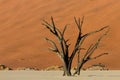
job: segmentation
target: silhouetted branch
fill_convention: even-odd
[[[108,55],[110,53],[103,53],[101,54],[96,56],[92,58],[89,59],[91,60],[96,59],[104,55]]]
[[[60,53],[58,48],[54,41],[51,40],[47,38],[44,39],[47,40],[52,46],[53,44],[53,48],[49,48],[50,50],[57,53],[57,52]]]
[[[81,34],[82,34],[81,31],[83,30],[81,30],[83,23],[84,17],[83,17],[81,22],[79,17],[78,21],[75,16],[74,18],[75,22],[78,28],[79,32],[76,43],[75,44],[74,48],[70,57],[70,59],[71,61],[74,57],[76,53],[79,49],[78,49],[81,45],[83,42],[85,38],[82,39]]]
[[[64,35],[64,34],[67,28],[67,26],[66,24],[63,30],[62,35],[63,37]]]
[[[107,28],[109,28],[109,26],[104,26],[106,27],[101,28],[98,30],[88,33],[83,35],[82,37],[86,37],[93,34],[97,33],[106,29]]]
[[[94,45],[92,44],[88,49],[84,57],[82,58],[85,60],[89,60],[94,51],[97,49],[100,42],[105,35],[107,35],[108,31],[109,33],[109,28],[102,36],[100,36],[96,43]],[[102,29],[103,31],[103,28]],[[105,28],[104,27],[104,29],[105,29]]]

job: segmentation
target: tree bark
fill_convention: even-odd
[[[80,72],[84,64],[85,63],[81,62],[77,65],[77,68],[74,74],[72,75],[78,74],[76,75],[80,75]]]
[[[64,70],[64,74],[62,75],[67,76],[71,76],[71,66],[68,65],[68,61],[66,60],[62,63],[64,63],[64,67],[63,65]]]

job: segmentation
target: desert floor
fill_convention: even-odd
[[[96,60],[94,60],[86,64],[86,66],[89,66],[96,63],[102,63],[106,65],[109,69],[116,70],[120,69],[120,62],[119,64],[120,58],[120,0],[49,0],[0,0],[0,64],[3,64],[14,69],[18,67],[30,67],[34,68],[43,69],[49,66],[56,65],[62,65],[60,60],[57,55],[49,51],[48,47],[52,46],[50,45],[43,39],[46,37],[56,40],[49,32],[41,23],[45,20],[50,21],[50,17],[53,16],[55,20],[56,24],[59,29],[63,30],[64,25],[69,24],[69,26],[67,30],[65,35],[66,39],[70,39],[69,43],[72,43],[70,47],[70,53],[73,49],[74,43],[76,39],[78,31],[76,26],[74,22],[74,16],[78,18],[79,17],[85,16],[85,18],[84,23],[82,28],[83,33],[89,32],[92,31],[99,29],[104,26],[108,25],[110,26],[110,30],[107,36],[105,36],[103,40],[101,42],[96,52],[95,50],[95,55],[106,52],[110,54],[108,56],[104,56]],[[98,38],[97,37],[93,37],[91,36],[89,40],[85,42],[84,48],[87,48],[90,44],[90,42],[96,42],[94,41]],[[72,65],[76,65],[75,61]]]
[[[64,72],[60,71],[0,71],[0,79],[3,80],[119,80],[120,78],[120,71],[117,71],[113,70],[111,71],[82,71],[80,76],[68,77],[62,76],[62,73]]]

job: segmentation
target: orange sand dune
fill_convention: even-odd
[[[106,64],[110,69],[120,69],[120,62],[119,64],[120,58],[120,51],[119,47],[120,43],[119,41],[120,39],[119,35],[120,29],[120,0],[49,0],[51,1],[45,0],[0,0],[0,63],[9,66],[13,68],[20,67],[33,67],[41,69],[53,65],[61,65],[61,63],[57,56],[53,53],[48,51],[48,44],[44,39],[45,35],[46,37],[51,35],[48,30],[44,29],[46,28],[41,25],[42,20],[44,19],[50,21],[50,17],[52,16],[54,17],[57,24],[61,30],[66,23],[70,24],[67,35],[67,38],[70,38],[72,43],[76,32],[76,28],[73,19],[74,16],[79,17],[85,16],[85,22],[83,28],[83,32],[87,32],[95,30],[106,25],[110,25],[110,31],[108,35],[103,39],[105,40],[101,42],[101,45],[99,51],[102,52],[106,52],[111,53],[107,56],[105,56],[100,58],[96,61],[91,61],[88,65],[101,62],[102,63]]]

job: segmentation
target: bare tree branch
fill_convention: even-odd
[[[84,15],[82,18],[81,25],[80,25],[82,28],[84,21]],[[79,22],[80,22],[80,21],[79,20]]]
[[[104,55],[108,55],[110,53],[103,53],[101,54],[96,56],[92,58],[89,59],[91,60],[96,59]]]
[[[75,16],[74,18],[75,22],[78,28],[79,32],[76,43],[75,44],[74,48],[70,57],[71,61],[72,60],[76,53],[78,49],[84,40],[85,38],[82,39],[81,34],[82,34],[81,31],[81,26],[82,28],[81,24],[83,24],[84,17],[80,23],[80,19],[79,17],[78,22]]]
[[[100,42],[105,35],[107,35],[108,31],[109,33],[109,28],[102,36],[100,36],[96,43],[93,45],[94,44],[90,45],[90,46],[87,51],[83,58],[84,60],[88,60],[92,57],[91,56],[96,49],[97,49]]]
[[[52,32],[54,34],[53,28],[52,28],[50,24],[49,26],[46,22],[45,25],[43,22],[42,25],[44,25],[48,30],[49,28],[50,32]]]
[[[66,30],[68,25],[65,25],[64,29],[63,30],[62,35],[63,37]]]
[[[47,40],[52,46],[53,44],[53,48],[50,48],[50,50],[54,51],[52,52],[56,52],[60,53],[60,52],[57,46],[54,41],[51,40],[47,38],[44,39]]]
[[[88,33],[83,35],[82,37],[86,37],[95,33],[105,30],[107,28],[109,28],[109,26],[104,26],[106,27],[103,27],[98,30]]]

